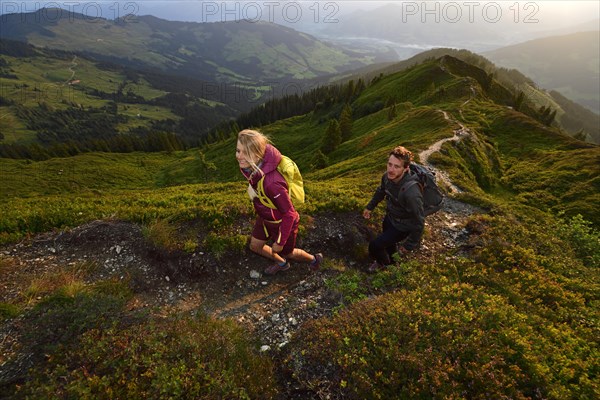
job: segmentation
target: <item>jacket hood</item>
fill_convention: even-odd
[[[259,181],[262,176],[267,174],[277,169],[277,167],[282,158],[280,151],[271,144],[266,144],[265,154],[262,161],[259,164],[262,174],[260,172],[256,172],[252,173],[243,169],[240,170],[253,186]]]

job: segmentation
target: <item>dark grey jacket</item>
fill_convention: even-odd
[[[383,174],[380,185],[376,190],[371,200],[366,207],[369,210],[373,210],[385,197],[387,201],[386,214],[389,216],[393,226],[400,231],[410,233],[403,245],[408,250],[412,250],[419,247],[424,228],[425,215],[423,209],[423,196],[420,188],[418,184],[405,185],[412,180],[419,181],[416,175],[409,171],[397,184],[391,181],[387,177],[387,173]]]

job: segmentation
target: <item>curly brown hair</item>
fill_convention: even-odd
[[[403,146],[396,146],[388,155],[392,155],[403,162],[404,167],[408,167],[413,160],[413,154]]]

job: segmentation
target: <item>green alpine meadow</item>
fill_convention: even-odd
[[[533,84],[517,71],[498,68],[482,57],[464,50],[436,49],[395,65],[344,75],[305,92],[242,105],[201,93],[201,84],[192,80],[186,93],[179,78],[160,71],[103,62],[63,47],[55,50],[3,41],[0,108],[2,133],[0,167],[0,327],[0,398],[16,399],[592,399],[600,397],[600,147],[591,140],[598,132],[575,132],[563,124],[568,109],[551,108],[550,96],[522,89]],[[266,133],[278,149],[297,163],[304,180],[306,203],[298,205],[301,244],[326,256],[322,270],[312,274],[296,266],[276,277],[249,277],[266,262],[247,250],[254,214],[235,155],[237,132],[248,127]],[[369,222],[360,216],[381,178],[389,152],[398,144],[412,150],[416,161],[433,167],[447,199],[443,210],[427,218],[423,249],[376,273],[367,275],[369,237],[379,230],[385,207],[379,206]],[[71,99],[31,97],[37,84],[71,90]],[[188,129],[196,109],[210,119],[199,133]],[[322,72],[333,72],[331,49],[319,47]],[[260,62],[297,76],[299,72],[265,58]],[[244,45],[232,39],[226,47],[244,58]],[[136,30],[159,26],[159,20],[143,18]],[[162,66],[169,53],[155,59],[138,59]],[[121,27],[96,25],[116,35]],[[186,45],[178,50],[183,57],[195,48]],[[50,43],[37,31],[36,44]],[[260,41],[260,30],[244,40]],[[203,35],[182,24],[188,35]],[[240,61],[227,56],[231,67]],[[341,64],[351,61],[341,52]]]

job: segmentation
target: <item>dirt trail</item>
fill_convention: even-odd
[[[64,84],[68,84],[74,79],[75,75],[76,72],[74,68],[76,68],[78,65],[77,60],[77,56],[75,55],[72,60],[71,63],[71,64],[68,69],[71,73],[71,75],[64,83]]]
[[[442,146],[449,141],[453,141],[457,142],[470,135],[469,129],[455,119],[450,117],[446,111],[438,110],[443,114],[445,119],[459,125],[459,128],[454,130],[454,136],[440,140],[432,145],[427,149],[419,153],[419,162],[435,171],[436,175],[448,188],[451,193],[459,193],[463,191],[452,183],[447,173],[432,166],[428,161],[429,157],[434,153],[440,151]]]
[[[435,171],[436,175],[444,184],[448,189],[450,193],[459,193],[463,191],[455,185],[454,185],[446,172],[435,168],[428,161],[429,157],[434,153],[440,151],[442,146],[449,141],[453,141],[457,142],[466,137],[471,135],[471,131],[467,128],[455,118],[450,115],[447,111],[441,110],[436,110],[441,113],[442,113],[445,119],[459,126],[459,128],[454,130],[454,135],[449,138],[445,138],[433,144],[427,149],[419,153],[419,158],[420,162]],[[473,99],[477,96],[477,91],[475,87],[471,86],[471,95],[466,101],[462,103],[459,109],[459,113],[462,115],[462,108],[468,104]]]

